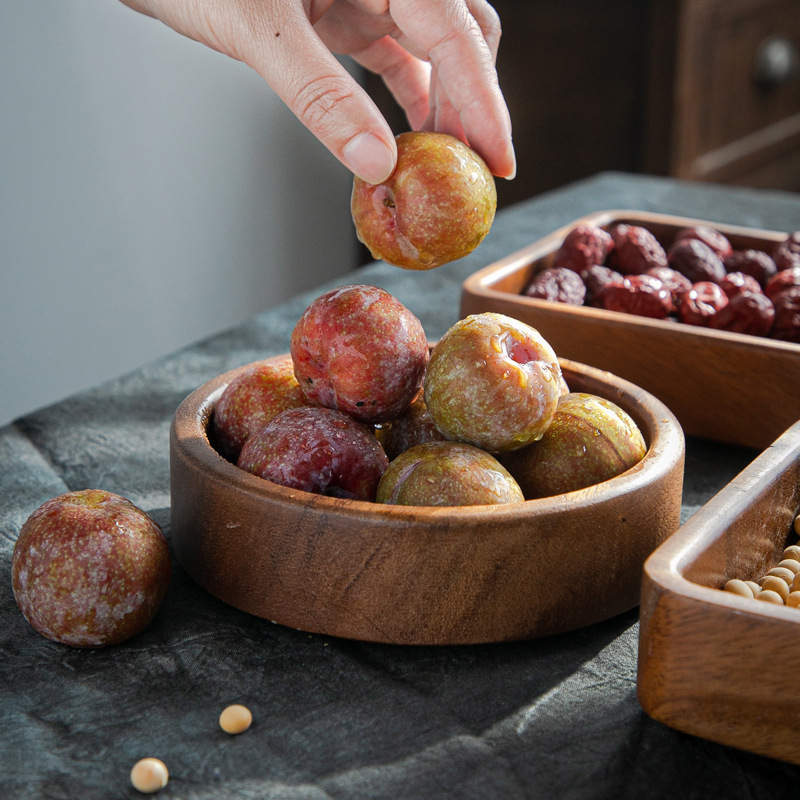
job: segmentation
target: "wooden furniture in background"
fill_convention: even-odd
[[[684,178],[800,191],[800,4],[795,0],[667,0],[652,3],[652,51],[644,168]]]
[[[800,191],[800,3],[796,0],[612,0],[600,4],[592,0],[525,0],[493,0],[504,25],[497,70],[512,116],[519,174],[513,182],[497,181],[500,206],[603,170],[645,172],[688,178]],[[406,120],[378,78],[367,77],[367,86],[397,133],[408,128]]]

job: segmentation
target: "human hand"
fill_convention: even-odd
[[[159,19],[180,33],[243,62],[257,71],[307,128],[349,169],[371,184],[383,181],[393,171],[397,158],[394,135],[374,102],[333,55],[345,53],[367,69],[380,75],[404,111],[412,128],[442,131],[460,137],[482,156],[493,173],[500,177],[512,178],[516,170],[509,114],[497,81],[495,62],[501,31],[497,14],[485,0],[223,0],[121,0],[131,8]]]

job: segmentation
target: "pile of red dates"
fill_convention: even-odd
[[[800,343],[800,231],[796,231],[767,251],[752,249],[735,250],[726,236],[708,225],[680,229],[668,249],[646,227],[618,222],[607,229],[589,224],[579,224],[572,228],[555,254],[551,266],[538,272],[523,292],[526,296],[577,305],[586,305],[658,319],[670,319],[688,324]]]

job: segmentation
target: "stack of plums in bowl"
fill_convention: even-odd
[[[800,343],[800,231],[794,232],[767,252],[751,249],[735,250],[724,234],[712,227],[700,226],[681,229],[669,245],[658,240],[651,231],[640,225],[618,223],[607,229],[582,223],[570,230],[548,266],[536,274],[523,293],[530,297],[581,305],[586,305],[658,319],[669,319],[688,324]]]
[[[633,419],[612,401],[587,393],[569,392],[554,350],[535,329],[510,317],[494,313],[475,314],[456,322],[432,348],[417,317],[388,292],[373,286],[349,285],[324,294],[308,306],[293,330],[289,355],[250,365],[227,385],[213,409],[208,438],[219,453],[245,471],[283,486],[329,496],[411,506],[458,506],[510,503],[584,488],[620,474],[644,458],[647,444]]]

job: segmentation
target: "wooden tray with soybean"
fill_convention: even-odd
[[[800,718],[800,694],[797,690],[797,671],[800,660],[800,608],[794,606],[800,586],[797,548],[800,507],[800,424],[799,420],[650,555],[644,566],[640,620],[638,694],[641,705],[650,716],[674,728],[727,745],[800,764],[800,739],[797,735],[797,723]]]

